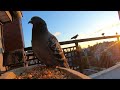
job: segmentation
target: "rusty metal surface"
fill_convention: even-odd
[[[12,21],[12,17],[9,11],[0,11],[0,21],[3,23],[7,22]]]

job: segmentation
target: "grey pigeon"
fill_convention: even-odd
[[[80,35],[76,34],[78,35],[73,36],[71,39],[75,39]]]
[[[32,17],[30,21],[27,23],[29,23],[33,24],[32,31],[32,47],[33,51],[37,58],[43,62],[46,66],[54,66],[52,67],[56,66],[54,67],[59,66],[69,68],[69,65],[65,56],[59,43],[56,37],[49,32],[47,26],[46,22],[41,18],[37,16],[33,16],[35,17]]]

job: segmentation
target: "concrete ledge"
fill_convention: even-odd
[[[9,71],[3,74],[2,75],[1,77],[0,75],[0,79],[15,79],[16,75],[19,75],[23,72],[28,69],[30,69],[36,66],[37,66],[39,65],[35,65],[31,66],[26,67],[28,68],[23,67],[12,70]],[[57,67],[62,70],[69,75],[74,79],[92,79],[90,77],[78,72],[74,70],[61,67]],[[42,65],[42,67],[43,67],[43,66]]]
[[[15,74],[12,72],[7,72],[1,76],[0,79],[12,79],[16,78],[16,74]]]
[[[33,66],[25,67],[27,68],[23,67],[11,70],[5,73],[0,76],[0,79],[15,79],[17,75],[19,75],[26,70],[30,69],[38,65],[31,65]]]
[[[17,75],[19,75],[26,70],[34,68],[34,67],[38,65],[31,65],[33,66],[23,67],[22,67],[8,71],[8,72],[12,72],[16,74]]]
[[[74,79],[92,79],[90,77],[83,74],[74,70],[65,68],[60,67],[58,68],[64,71]]]
[[[118,63],[118,64],[107,69],[94,74],[88,76],[94,79],[96,79],[103,76],[108,73],[118,68],[120,68],[120,63]],[[106,77],[106,79],[107,79],[107,78]]]

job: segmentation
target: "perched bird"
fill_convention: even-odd
[[[43,62],[46,66],[54,66],[52,67],[56,66],[54,67],[58,66],[62,66],[68,68],[69,68],[69,65],[67,61],[66,57],[65,57],[61,47],[56,37],[49,32],[47,26],[46,22],[41,18],[37,16],[33,16],[35,17],[32,17],[30,21],[27,23],[29,23],[33,24],[32,31],[32,47],[33,51],[37,58]]]
[[[117,31],[116,34],[117,35],[118,35]]]
[[[71,39],[75,39],[80,35],[76,34],[78,35],[73,36]]]
[[[105,33],[102,33],[102,35],[103,37]]]

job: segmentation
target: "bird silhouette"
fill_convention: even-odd
[[[80,35],[76,34],[78,35],[73,36],[71,39],[75,39]]]
[[[102,36],[106,35],[104,34],[106,33],[102,33]]]
[[[27,23],[29,23],[33,24],[32,31],[32,48],[34,53],[36,57],[40,60],[47,66],[54,66],[52,67],[60,66],[64,67],[69,68],[69,65],[65,56],[59,43],[56,37],[49,32],[47,26],[46,22],[41,18],[37,16],[33,16],[35,17],[32,17],[30,21]]]
[[[118,35],[117,31],[116,34],[117,35]]]

